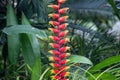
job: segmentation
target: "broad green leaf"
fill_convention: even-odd
[[[86,64],[93,65],[91,61],[87,58],[83,56],[73,55],[72,55],[68,58],[70,59],[70,63],[82,63]]]
[[[15,34],[13,35],[9,35],[7,36],[8,40],[8,53],[9,59],[11,63],[16,64],[17,63],[17,59],[19,52],[19,35]],[[9,4],[7,7],[7,26],[16,25],[17,25],[18,24],[16,16],[13,8],[12,9],[12,5]],[[9,26],[8,28],[10,28]],[[17,27],[18,26],[16,26],[16,27]]]
[[[25,62],[31,66],[33,66],[33,65],[35,61],[35,57],[33,53],[32,45],[27,43],[29,42],[30,43],[29,37],[23,34],[23,35],[20,36],[21,45],[22,49],[22,51]],[[31,49],[32,49],[32,50],[31,51]]]
[[[101,73],[97,73],[93,75],[96,79],[95,80],[116,80],[116,77],[113,75],[109,73],[105,73],[98,78],[97,78],[100,74]],[[88,78],[90,80],[94,80],[90,75]]]
[[[112,7],[116,16],[120,19],[119,12],[119,10],[118,10],[116,5],[114,1],[115,0],[108,0],[109,3]]]
[[[40,76],[41,68],[40,64],[41,66],[41,62],[40,59],[36,59],[35,63],[33,67],[32,72],[31,80],[39,80]]]
[[[23,12],[22,14],[22,24],[25,25],[30,25],[30,22],[29,22]]]
[[[26,63],[27,63],[32,66],[35,62],[34,62],[37,58],[40,59],[40,49],[39,44],[35,35],[36,34],[21,34],[20,38],[21,38],[22,47],[23,55],[25,59]],[[31,27],[29,22],[23,13],[22,16],[22,24],[26,24],[30,26],[23,26],[26,27],[28,29],[32,28]],[[31,61],[30,58],[34,59]],[[23,43],[26,42],[25,44]],[[28,46],[29,44],[29,48]]]
[[[16,25],[6,28],[3,29],[3,32],[9,35],[18,34],[23,33],[32,34],[36,34],[42,39],[47,37],[47,34],[46,36],[45,31],[37,29],[37,28],[32,27],[29,25]]]
[[[108,58],[96,65],[92,67],[89,71],[92,72],[98,71],[103,68],[111,65],[115,63],[120,62],[120,55],[116,55],[118,56],[115,56]]]

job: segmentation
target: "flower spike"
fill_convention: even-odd
[[[52,70],[50,70],[52,77],[51,75],[51,80],[70,80],[66,77],[70,75],[70,73],[66,71],[71,67],[67,66],[66,67],[66,63],[70,61],[71,60],[66,59],[69,55],[70,57],[70,53],[68,53],[66,52],[70,50],[70,47],[69,46],[65,46],[68,41],[69,43],[70,39],[68,38],[66,38],[66,36],[69,31],[64,29],[66,29],[66,27],[70,24],[64,22],[68,19],[69,16],[65,15],[64,15],[68,10],[70,8],[65,7],[61,8],[61,5],[65,3],[67,1],[65,0],[56,0],[57,2],[57,4],[48,5],[48,7],[53,8],[51,9],[55,10],[55,12],[48,14],[49,18],[54,20],[49,21],[49,24],[53,26],[53,28],[47,28],[53,33],[51,37],[50,35],[49,38],[53,41],[48,45],[52,47],[49,47],[53,49],[49,51],[47,51],[51,54],[52,54],[49,58],[50,63],[51,61],[50,65],[52,66]]]

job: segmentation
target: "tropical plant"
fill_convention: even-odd
[[[0,41],[0,79],[3,80],[39,80],[50,80],[50,73],[51,68],[49,65],[49,61],[47,57],[50,55],[47,51],[51,48],[48,45],[51,41],[48,36],[52,36],[51,32],[49,32],[48,28],[54,27],[48,24],[50,19],[47,15],[49,14],[47,13],[52,13],[54,10],[47,7],[49,3],[50,4],[56,4],[56,0],[0,0],[0,31],[1,29],[0,36],[1,34]],[[120,66],[119,62],[120,44],[118,39],[116,39],[116,35],[112,35],[112,33],[108,33],[109,30],[112,29],[113,24],[120,19],[119,8],[120,1],[118,0],[66,0],[68,1],[64,4],[60,6],[62,7],[66,7],[65,6],[70,8],[66,13],[69,17],[69,19],[65,22],[70,24],[67,28],[69,31],[68,37],[70,38],[70,43],[69,41],[66,45],[70,46],[71,50],[70,49],[71,56],[67,58],[71,61],[66,64],[72,67],[68,70],[70,72],[70,76],[68,78],[71,80],[118,80],[120,79],[119,72],[119,66]]]

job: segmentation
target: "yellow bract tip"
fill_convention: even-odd
[[[70,72],[66,72],[65,77],[70,75]]]
[[[67,50],[70,50],[70,47],[67,47]]]
[[[52,50],[49,50],[51,51],[47,51],[50,53],[52,53]]]
[[[52,5],[48,5],[48,7],[52,7]]]
[[[48,28],[48,30],[52,30],[52,28]]]
[[[68,66],[67,65],[66,70],[71,68],[69,67],[71,66]]]
[[[48,23],[52,25],[53,24],[52,21],[48,21],[50,22]]]
[[[53,57],[49,57],[49,60],[52,61],[53,61]]]
[[[50,73],[54,74],[54,70],[53,69],[49,71],[52,72]]]
[[[69,31],[70,30],[66,30],[65,33],[67,34]]]
[[[66,38],[67,41],[70,42],[70,38]]]
[[[48,64],[53,67],[55,65],[52,63]]]
[[[67,18],[69,18],[69,16],[64,16]]]
[[[71,60],[67,59],[66,62],[69,62]]]
[[[52,38],[52,36],[49,36],[49,38]]]
[[[68,24],[70,23],[66,23],[66,26],[70,25]]]
[[[52,46],[52,43],[49,43],[50,46]]]
[[[70,53],[66,53],[67,57],[68,56],[72,55]]]

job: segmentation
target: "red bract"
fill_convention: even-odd
[[[67,57],[70,56],[70,53],[62,53],[64,54],[60,54],[59,57],[62,59]]]
[[[52,69],[54,70],[50,70],[52,74],[56,74],[59,73],[59,70]]]
[[[60,58],[58,57],[49,57],[49,60],[52,61],[60,61]]]
[[[59,68],[61,69],[59,70],[63,71],[67,70],[71,67],[67,66],[63,66]]]
[[[71,48],[67,46],[66,46],[59,48],[60,53],[61,52],[65,52]]]
[[[59,55],[60,53],[60,52],[55,50],[52,50],[48,51],[48,52],[55,55]]]
[[[63,71],[65,72],[60,73],[60,76],[65,76],[65,77],[69,75],[71,73],[67,72]]]
[[[48,7],[50,7],[54,9],[55,10],[59,9],[60,6],[58,5],[48,5]]]
[[[57,35],[60,37],[62,37],[66,36],[66,34],[70,31],[66,30],[61,32]]]
[[[55,18],[53,19],[59,18],[60,15],[55,13],[51,13],[53,14],[49,14],[49,17]]]
[[[59,26],[60,23],[56,21],[51,21],[48,23],[54,26]]]
[[[55,36],[49,36],[49,38],[50,38],[54,41],[59,41],[61,39],[59,37]]]
[[[65,3],[66,0],[58,0],[58,3],[62,3],[61,4]]]
[[[53,47],[54,48],[60,48],[60,45],[55,43],[50,43],[49,45]]]
[[[60,8],[58,12],[61,14],[67,13],[65,12],[70,8],[62,8],[61,10]]]
[[[60,31],[60,30],[53,28],[49,28],[49,30],[50,30],[54,33],[59,33]]]
[[[68,16],[63,16],[58,19],[59,22],[63,22],[67,20]]]
[[[68,42],[69,40],[70,42],[69,38],[66,38],[61,40],[60,39],[59,44],[64,44]]]
[[[60,64],[56,63],[51,63],[50,65],[55,68],[59,68],[60,66]]]
[[[67,23],[65,23],[60,25],[57,27],[61,30],[63,30],[70,24]]]
[[[67,60],[62,60],[58,63],[61,65],[63,65],[70,61],[71,60],[69,60],[65,59]]]

